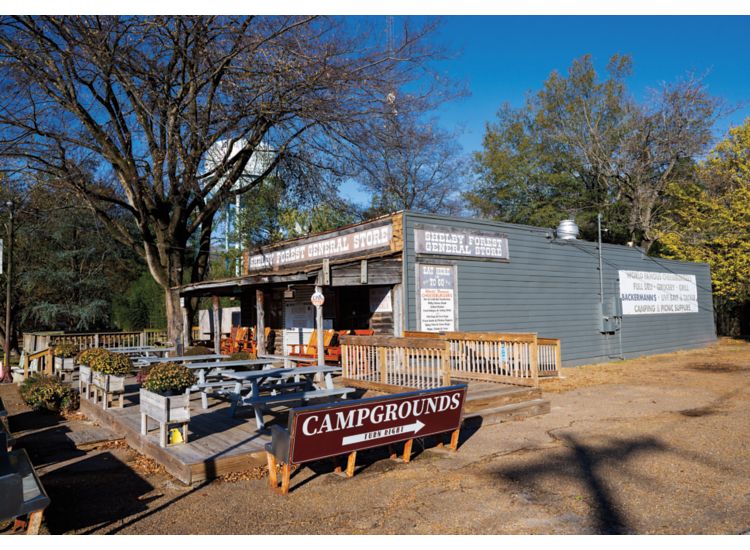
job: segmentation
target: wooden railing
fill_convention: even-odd
[[[540,339],[533,333],[504,333],[458,332],[436,333],[407,331],[404,336],[414,338],[443,339],[450,343],[451,376],[458,379],[498,382],[527,386],[537,386],[539,377],[558,376],[561,364],[559,339]]]
[[[119,332],[73,333],[48,333],[24,335],[24,350],[28,353],[34,353],[40,350],[65,342],[73,343],[80,350],[95,347],[130,347],[156,345],[168,341],[167,331],[159,329],[148,329],[141,331]]]
[[[561,350],[560,339],[548,338],[537,338],[538,350],[538,362],[539,376],[544,378],[553,377],[559,377],[561,368]]]
[[[22,364],[24,380],[28,379],[30,372],[35,372],[50,375],[54,374],[54,363],[53,350],[49,348],[26,355],[22,356]]]
[[[448,343],[438,339],[412,338],[403,338],[383,336],[340,336],[341,350],[342,384],[386,392],[436,388],[451,385],[451,380]]]

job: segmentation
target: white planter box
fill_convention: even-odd
[[[142,388],[140,391],[140,408],[142,413],[162,424],[171,423],[181,423],[188,422],[190,418],[190,395],[188,389],[182,394],[167,396],[152,392]]]
[[[92,373],[91,368],[85,365],[79,365],[79,379],[81,383],[90,384],[92,381]]]
[[[55,356],[54,359],[54,365],[55,371],[64,370],[75,370],[74,358],[64,358]]]
[[[92,371],[92,384],[107,393],[120,393],[124,392],[125,381],[125,377],[103,374],[96,371]]]

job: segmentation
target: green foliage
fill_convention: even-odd
[[[58,357],[68,358],[75,357],[78,353],[78,346],[70,342],[62,342],[55,345],[54,348],[54,355]]]
[[[709,263],[711,270],[714,297],[719,318],[727,311],[739,311],[750,299],[750,118],[741,126],[731,129],[727,137],[715,146],[708,157],[698,168],[698,182],[686,182],[671,185],[668,190],[670,200],[665,217],[660,226],[661,255],[668,258]],[[724,333],[737,333],[738,326],[728,326],[725,320],[719,330]]]
[[[193,346],[188,348],[184,351],[183,355],[187,356],[204,355],[213,354],[214,350],[210,348],[203,346],[197,345],[199,346]]]
[[[53,412],[66,412],[74,409],[78,407],[78,400],[77,395],[69,385],[62,382],[57,378],[39,374],[33,374],[20,384],[20,394],[24,402],[36,410],[47,410]]]
[[[195,384],[197,379],[193,373],[185,365],[169,362],[153,365],[149,370],[143,385],[144,389],[157,393],[170,392],[181,393]]]
[[[600,77],[590,55],[574,60],[566,75],[552,72],[540,90],[529,96],[523,108],[502,107],[495,122],[487,126],[482,150],[474,156],[474,170],[479,178],[465,197],[482,216],[513,222],[553,227],[563,218],[575,217],[585,239],[596,237],[596,212],[603,212],[607,230],[604,240],[623,244],[631,240],[649,250],[656,238],[656,228],[667,198],[666,188],[691,173],[695,160],[704,154],[711,141],[711,129],[718,113],[719,101],[708,94],[705,85],[698,79],[690,78],[663,85],[642,102],[636,101],[625,85],[633,64],[628,56],[613,56],[608,64],[606,77]]]
[[[114,300],[113,309],[113,322],[122,329],[128,331],[149,328],[166,329],[166,315],[164,290],[156,283],[148,271],[144,271],[128,288],[125,292]]]
[[[255,359],[256,357],[255,355],[248,352],[237,352],[230,355],[230,360],[242,360]]]
[[[132,361],[126,355],[105,350],[106,353],[98,353],[89,359],[88,366],[94,371],[109,375],[118,376],[124,376],[128,374],[133,370]]]

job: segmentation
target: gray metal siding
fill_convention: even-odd
[[[573,365],[606,361],[620,356],[620,335],[623,356],[629,357],[705,345],[716,340],[711,293],[710,273],[707,265],[650,258],[633,248],[615,245],[603,245],[605,299],[619,298],[618,270],[661,271],[694,274],[698,288],[699,313],[636,315],[623,317],[621,334],[604,335],[600,331],[601,316],[597,244],[581,241],[563,243],[546,238],[547,229],[485,221],[431,216],[407,212],[404,216],[404,235],[406,326],[408,330],[416,330],[415,262],[458,265],[458,331],[537,332],[540,336],[561,338],[564,364]],[[453,257],[416,256],[414,249],[413,231],[420,223],[473,230],[497,231],[508,235],[510,262],[486,261]]]

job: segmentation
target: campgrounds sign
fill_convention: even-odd
[[[410,453],[412,439],[453,431],[451,446],[455,451],[462,418],[467,386],[462,384],[448,387],[329,404],[297,408],[290,410],[288,430],[276,429],[273,433],[272,443],[267,446],[269,461],[269,471],[275,472],[276,459],[286,465],[296,464],[349,454],[350,465],[346,469],[353,474],[353,461],[357,451],[393,444],[406,441]],[[284,471],[283,492],[288,488],[288,468]],[[272,486],[276,485],[275,477],[272,476]]]

